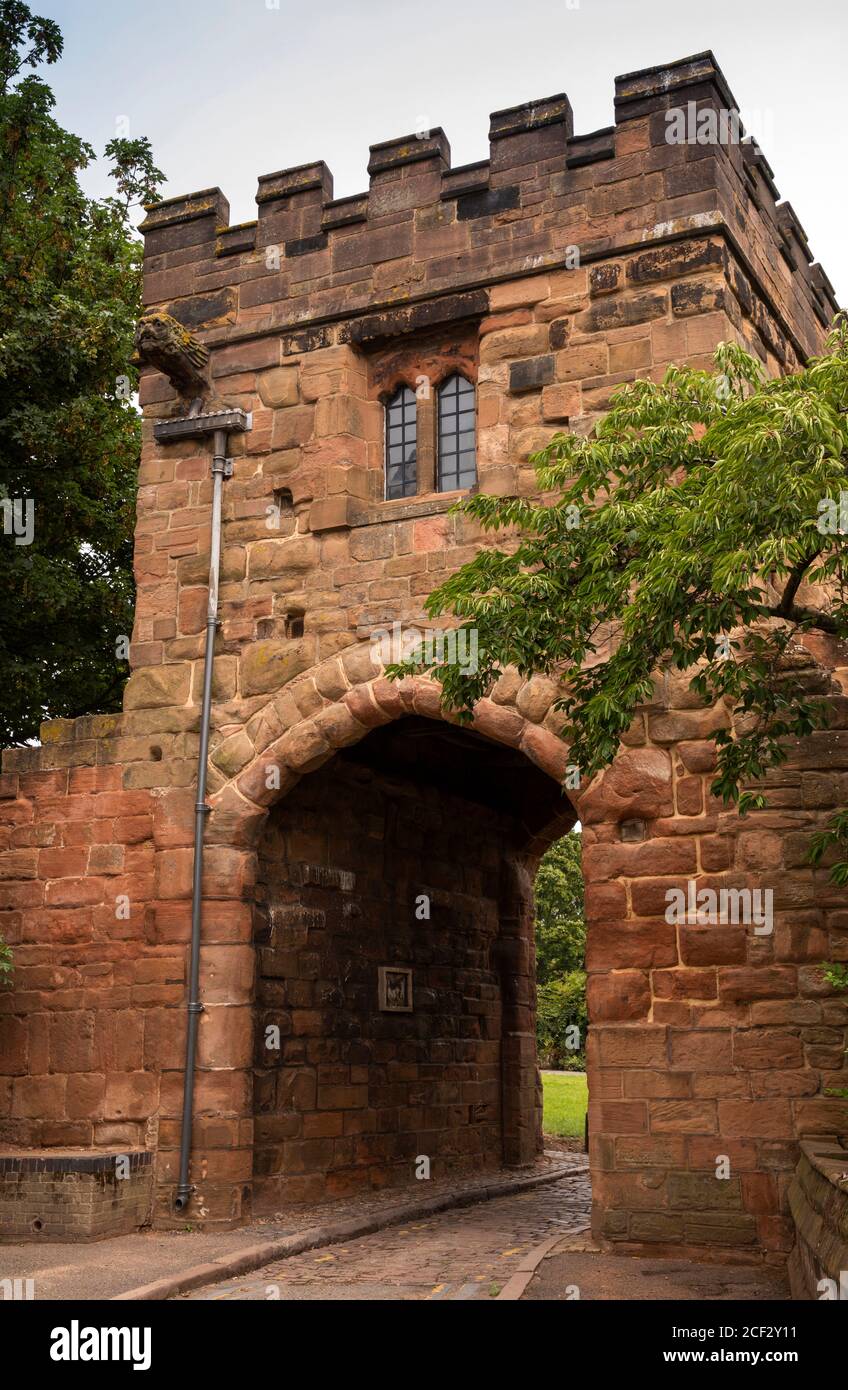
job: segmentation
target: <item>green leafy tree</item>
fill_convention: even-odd
[[[113,140],[107,148],[117,195],[96,201],[84,196],[77,178],[95,156],[91,147],[55,122],[53,94],[34,68],[55,63],[62,54],[62,35],[53,20],[36,17],[18,0],[0,0],[0,559],[0,747],[36,736],[42,718],[118,708],[127,668],[120,639],[131,632],[133,598],[131,546],[141,423],[132,399],[138,381],[130,362],[134,324],[140,307],[141,250],[128,221],[134,203],[154,199],[162,176],[153,164],[148,140]]]
[[[564,733],[584,783],[612,761],[658,670],[688,672],[692,689],[706,705],[720,699],[733,712],[735,728],[714,733],[719,758],[712,792],[743,813],[768,804],[758,782],[787,757],[787,743],[828,724],[829,688],[804,671],[797,647],[806,633],[848,640],[845,563],[848,532],[848,326],[838,320],[824,354],[790,377],[765,379],[758,361],[734,344],[719,345],[713,371],[670,367],[661,383],[643,379],[618,389],[609,412],[588,437],[560,434],[535,458],[544,501],[476,495],[458,505],[489,531],[512,531],[508,546],[481,551],[433,593],[426,606],[431,617],[450,612],[478,634],[479,666],[474,674],[453,665],[427,667],[443,683],[443,700],[465,719],[505,666],[565,679]],[[834,882],[848,883],[848,810],[841,810],[810,844],[815,863],[828,853]],[[417,668],[415,660],[393,669],[396,676]]]
[[[572,833],[555,842],[541,859],[535,882],[536,921],[535,925],[537,981],[543,985],[571,971],[584,967],[586,935],[583,896],[584,889],[581,862],[581,843],[579,833]]]
[[[581,1069],[585,1064],[584,1050],[587,1023],[585,957],[586,931],[584,913],[580,834],[572,833],[555,842],[541,859],[535,882],[537,987],[537,1040],[539,1057],[543,1066]]]

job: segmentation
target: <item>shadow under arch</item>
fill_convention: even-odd
[[[541,1148],[541,1100],[535,1048],[535,958],[531,886],[540,854],[575,823],[576,814],[553,771],[562,764],[562,746],[554,736],[508,709],[480,710],[470,729],[438,716],[431,701],[439,687],[379,690],[399,708],[387,711],[371,689],[349,691],[351,726],[338,704],[299,745],[310,757],[298,769],[274,759],[292,753],[297,739],[277,739],[239,779],[235,794],[247,804],[247,789],[269,801],[244,813],[257,860],[254,918],[257,975],[254,1014],[254,1213],[270,1212],[289,1201],[310,1201],[430,1177],[460,1176],[486,1168],[531,1164]],[[233,787],[218,794],[220,829],[233,814]],[[281,787],[266,787],[266,768],[285,768]]]

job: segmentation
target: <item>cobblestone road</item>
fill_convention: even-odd
[[[245,1276],[183,1296],[193,1300],[445,1300],[490,1299],[497,1295],[526,1253],[551,1236],[579,1231],[588,1225],[590,1194],[588,1175],[565,1178],[526,1192],[393,1227],[359,1239],[305,1253],[267,1266]]]

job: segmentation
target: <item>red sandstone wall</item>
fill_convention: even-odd
[[[805,858],[810,836],[841,799],[848,758],[848,706],[836,695],[833,728],[794,746],[784,767],[768,776],[771,809],[741,820],[709,795],[715,747],[703,737],[717,724],[716,712],[697,710],[680,682],[645,712],[634,733],[641,748],[623,758],[581,802],[587,887],[590,1030],[590,1125],[596,1231],[624,1247],[715,1247],[785,1259],[795,1240],[786,1198],[798,1154],[797,1137],[846,1132],[847,1104],[827,1093],[845,1083],[848,1006],[823,980],[817,962],[848,959],[848,916],[845,891],[828,882],[827,870],[812,871]],[[744,925],[669,925],[665,918],[667,891],[691,882],[699,888],[769,888],[774,894],[773,932],[763,935]],[[727,1177],[715,1179],[720,1156],[730,1160]]]

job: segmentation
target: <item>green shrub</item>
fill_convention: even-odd
[[[0,936],[0,987],[6,984],[11,984],[14,967],[11,949]]]
[[[829,964],[823,967],[825,980],[834,988],[840,990],[844,990],[848,989],[848,965],[841,963]]]
[[[585,1040],[587,1024],[586,995],[586,976],[584,970],[572,970],[546,984],[540,985],[537,992],[537,1042],[540,1065],[546,1069],[585,1070]],[[577,1037],[569,1033],[569,1029],[577,1029]]]

